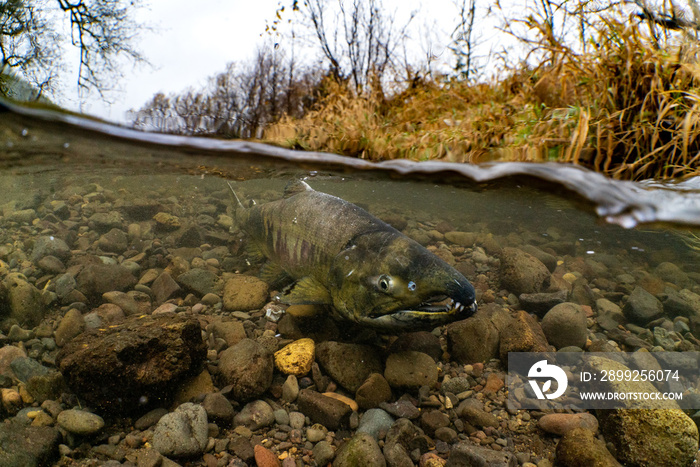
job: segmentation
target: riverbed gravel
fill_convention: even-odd
[[[545,467],[556,465],[684,466],[692,464],[698,449],[698,413],[677,410],[557,411],[524,410],[507,406],[507,352],[520,351],[700,351],[700,275],[697,252],[610,244],[591,255],[574,232],[550,226],[544,234],[517,228],[501,219],[460,224],[459,219],[419,218],[386,210],[376,212],[462,271],[475,285],[480,311],[472,318],[430,330],[392,335],[335,322],[325,316],[293,317],[273,298],[280,293],[256,277],[260,265],[246,257],[244,237],[233,226],[228,188],[183,195],[161,188],[135,193],[74,180],[45,199],[37,197],[0,206],[0,418],[0,464],[6,466],[47,465],[70,466],[290,466],[311,465],[466,466],[473,465]]]

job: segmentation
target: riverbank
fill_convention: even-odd
[[[667,41],[662,47],[655,38],[643,33],[639,24],[633,26],[607,19],[587,52],[576,52],[559,44],[545,46],[547,60],[539,65],[508,71],[502,80],[479,84],[451,79],[435,78],[414,79],[403,91],[389,97],[377,92],[358,96],[343,85],[331,82],[321,86],[321,98],[313,109],[300,118],[285,118],[267,128],[263,140],[286,147],[330,152],[373,160],[404,158],[416,160],[444,160],[464,162],[505,161],[558,161],[580,164],[619,179],[678,178],[698,175],[700,143],[698,69],[695,59],[699,47],[694,43]]]

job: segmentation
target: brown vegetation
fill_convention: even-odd
[[[610,4],[597,10],[583,10],[596,2],[578,2],[561,24],[546,0],[526,18],[505,23],[504,30],[523,40],[529,52],[527,60],[488,82],[471,80],[473,49],[457,42],[449,49],[460,55],[451,77],[414,72],[407,63],[400,71],[391,48],[394,29],[379,29],[362,10],[349,10],[348,19],[359,31],[344,41],[353,45],[346,53],[334,47],[317,16],[312,22],[329,65],[324,73],[295,70],[293,64],[259,56],[252,69],[234,76],[240,92],[226,102],[240,104],[235,118],[225,115],[212,119],[206,115],[219,98],[214,90],[200,97],[203,118],[188,126],[185,114],[177,110],[187,95],[172,96],[171,109],[181,121],[171,131],[241,137],[262,137],[265,141],[293,148],[330,152],[373,160],[401,158],[466,162],[497,160],[524,161],[561,161],[582,165],[622,179],[677,178],[700,174],[700,84],[699,47],[694,23],[680,17],[663,17],[646,9],[633,15]],[[382,32],[381,38],[367,45],[366,57],[382,58],[379,65],[360,60],[346,60],[351,69],[341,69],[341,57],[362,56],[362,27]],[[470,21],[468,7],[462,9],[462,27]],[[515,25],[527,27],[528,36],[519,37]],[[567,28],[566,18],[578,18],[574,28]],[[144,116],[151,109],[147,105],[135,115]],[[221,75],[212,82],[224,82],[228,77]]]

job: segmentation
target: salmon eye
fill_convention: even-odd
[[[380,290],[384,292],[388,292],[390,290],[392,281],[390,277],[386,275],[382,275],[378,278],[377,283],[377,285]]]

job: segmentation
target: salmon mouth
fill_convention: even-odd
[[[439,295],[427,300],[414,309],[402,309],[391,312],[368,317],[362,321],[366,324],[378,328],[395,329],[399,328],[406,330],[426,328],[431,326],[435,327],[455,321],[465,319],[477,312],[477,305],[474,300],[464,303],[445,295]]]
[[[461,314],[470,311],[469,315],[470,315],[476,312],[476,303],[472,302],[469,304],[460,302],[453,298],[443,295],[441,296],[435,296],[418,306],[415,311],[431,313],[448,313]]]

